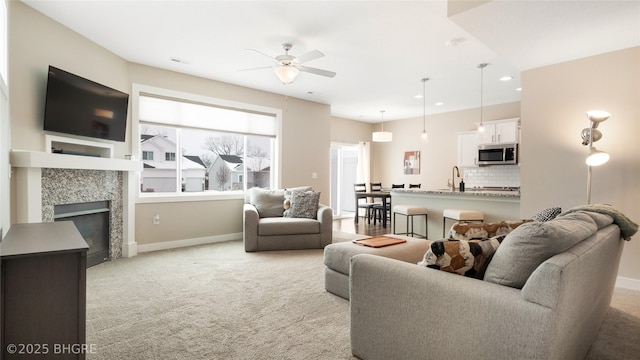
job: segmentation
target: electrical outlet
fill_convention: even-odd
[[[160,224],[160,216],[159,214],[155,214],[153,218],[153,224],[156,225]]]

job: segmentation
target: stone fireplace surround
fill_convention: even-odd
[[[28,223],[53,222],[54,205],[78,203],[107,199],[110,203],[110,258],[128,257],[137,255],[137,246],[134,236],[134,205],[133,200],[135,195],[134,172],[143,170],[141,161],[99,157],[58,154],[47,152],[12,150],[10,154],[10,161],[16,184],[16,223]]]
[[[122,256],[123,230],[123,187],[122,172],[118,171],[85,170],[81,169],[59,169],[43,168],[41,173],[42,179],[42,222],[54,222],[54,206],[59,205],[100,201],[109,201],[109,256],[111,260]]]

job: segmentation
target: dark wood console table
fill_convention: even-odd
[[[88,246],[73,223],[69,220],[60,222],[19,224],[12,225],[7,234],[0,244],[1,280],[0,312],[1,316],[1,349],[4,359],[85,359],[86,348],[86,257]]]

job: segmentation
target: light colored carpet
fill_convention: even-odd
[[[322,263],[322,250],[285,251],[245,253],[241,240],[222,243],[142,254],[132,258],[122,258],[89,268],[87,275],[87,344],[94,344],[95,353],[87,355],[88,360],[109,359],[354,359],[350,354],[348,301],[324,291],[324,267]],[[612,308],[587,359],[630,359],[640,353],[640,295],[636,292],[616,291]],[[365,236],[337,232],[334,241],[347,241]]]

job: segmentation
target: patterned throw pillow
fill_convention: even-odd
[[[561,208],[559,207],[551,207],[542,210],[536,214],[532,216],[532,220],[539,222],[544,222],[552,220],[558,216],[561,212]]]
[[[489,223],[483,223],[473,222],[469,223],[465,222],[458,222],[454,223],[449,231],[448,238],[451,239],[462,240],[487,239],[495,236],[506,235],[521,225],[532,220],[518,220],[514,221],[504,221]]]
[[[303,191],[311,191],[313,187],[309,186],[300,186],[302,187],[288,188],[284,189],[284,200],[283,204],[284,210],[285,208],[283,217],[288,217],[289,210],[291,206],[291,197],[293,192],[298,190]]]
[[[503,235],[487,239],[466,241],[467,240],[453,240],[447,239],[433,242],[425,254],[423,260],[418,265],[479,279],[483,279],[485,271],[495,252],[498,248],[505,236]]]
[[[308,191],[301,191],[297,190],[292,192],[290,208],[288,210],[285,214],[285,217],[298,218],[305,218],[316,219],[319,203],[320,192]]]

